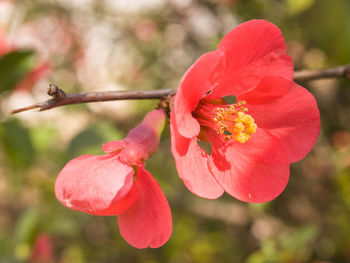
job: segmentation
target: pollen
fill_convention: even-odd
[[[248,114],[248,108],[244,107],[246,103],[245,101],[241,101],[235,104],[223,107],[216,108],[215,112],[213,119],[217,126],[217,133],[223,136],[226,141],[233,139],[240,143],[244,143],[248,141],[252,134],[256,132],[257,126],[252,116]]]

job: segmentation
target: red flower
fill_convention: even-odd
[[[112,141],[102,146],[102,150],[108,153],[100,156],[84,155],[76,158],[67,163],[57,177],[55,185],[55,193],[58,200],[67,207],[76,210],[95,215],[119,215],[118,220],[120,232],[124,239],[133,246],[139,248],[154,247],[160,247],[169,239],[172,231],[172,221],[170,209],[167,201],[158,184],[152,176],[144,167],[145,160],[158,149],[159,137],[165,122],[165,114],[163,110],[154,110],[146,115],[142,123],[130,131],[123,141]],[[136,170],[136,181],[132,179]]]
[[[310,151],[317,140],[320,128],[319,112],[314,98],[307,90],[293,82],[293,64],[286,52],[286,45],[279,29],[269,22],[262,20],[252,20],[238,26],[226,35],[220,43],[217,50],[203,55],[186,72],[180,84],[171,114],[172,149],[179,175],[191,192],[202,197],[214,199],[222,195],[224,191],[240,200],[248,202],[264,202],[276,198],[286,186],[289,176],[289,164],[300,160]],[[197,140],[210,142],[212,152],[208,155],[197,143]],[[223,98],[229,95],[235,96],[236,104],[227,104]]]

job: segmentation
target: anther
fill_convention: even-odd
[[[244,143],[249,140],[252,134],[256,132],[257,126],[254,121],[254,119],[251,115],[247,114],[248,108],[244,107],[235,107],[238,106],[244,105],[247,103],[244,101],[240,101],[235,105],[230,105],[226,107],[221,107],[216,109],[215,112],[216,116],[213,119],[217,126],[218,126],[217,133],[226,137],[223,138],[227,141],[233,139],[240,143]]]

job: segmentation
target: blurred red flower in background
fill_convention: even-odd
[[[0,27],[0,56],[1,56],[13,50],[15,48],[11,45],[10,45],[6,39],[5,34],[5,29],[2,27]]]
[[[158,184],[152,176],[144,167],[144,161],[158,149],[160,135],[165,123],[165,114],[163,110],[154,110],[147,114],[141,124],[130,130],[126,138],[120,141],[112,141],[102,146],[102,150],[107,153],[99,156],[91,155],[84,155],[76,158],[67,163],[57,177],[55,185],[55,193],[58,200],[67,207],[76,210],[95,215],[119,215],[118,220],[120,232],[124,239],[133,246],[139,248],[154,247],[160,247],[169,239],[172,231],[172,221],[170,209],[167,201]],[[136,178],[134,182],[133,176],[136,170]]]
[[[37,236],[32,250],[30,255],[29,262],[34,263],[51,263],[55,262],[54,251],[53,243],[51,238],[48,234],[44,233],[42,233]]]
[[[217,50],[203,55],[186,72],[180,84],[171,113],[172,151],[179,175],[190,191],[199,196],[212,199],[221,196],[224,191],[240,200],[248,202],[265,202],[276,198],[286,186],[289,176],[289,164],[300,160],[310,151],[317,140],[320,128],[320,116],[315,99],[307,90],[293,82],[293,64],[286,52],[286,45],[280,31],[275,25],[263,20],[252,20],[238,26],[226,35],[220,43]],[[198,145],[197,140],[210,142],[212,153],[208,154]],[[230,95],[236,97],[236,103],[228,104],[225,100]]]
[[[16,91],[31,91],[34,86],[36,82],[45,77],[50,72],[51,68],[51,64],[48,62],[42,62],[33,69],[25,76],[21,80],[16,86],[14,89]]]

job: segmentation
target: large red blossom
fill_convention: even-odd
[[[216,50],[203,55],[188,69],[181,81],[171,114],[172,151],[179,175],[189,190],[199,196],[212,199],[217,198],[225,192],[243,201],[250,202],[263,202],[271,200],[278,196],[286,186],[289,176],[289,164],[300,160],[310,151],[317,140],[320,128],[319,113],[315,99],[307,90],[293,82],[293,64],[286,52],[286,44],[280,31],[275,25],[263,20],[252,20],[237,26],[223,38]],[[211,154],[205,151],[198,145],[197,140],[209,142],[211,147]],[[229,94],[236,99],[236,103],[230,104],[226,103]]]
[[[76,158],[67,163],[57,177],[55,185],[55,193],[58,200],[67,207],[76,210],[95,215],[118,215],[118,221],[120,232],[124,239],[133,246],[137,248],[160,247],[169,239],[172,231],[172,220],[169,205],[158,184],[152,176],[144,167],[145,160],[158,149],[159,137],[165,122],[165,114],[163,110],[154,110],[146,115],[142,123],[130,131],[124,140],[118,141],[112,141],[102,146],[102,150],[108,153],[99,156],[89,155],[84,155]]]

